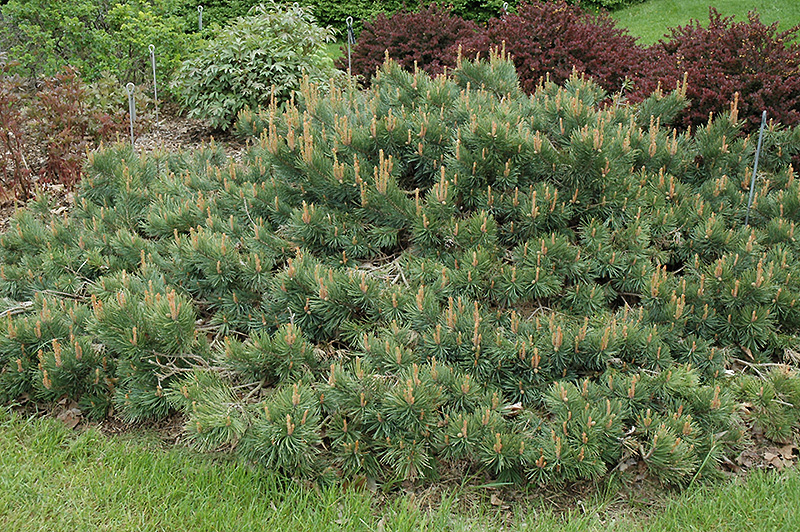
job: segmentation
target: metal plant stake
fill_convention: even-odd
[[[506,16],[508,13],[508,6],[509,6],[508,2],[504,2],[502,6],[502,16]]]
[[[135,107],[134,92],[135,86],[132,82],[128,82],[126,86],[126,90],[128,95],[129,113],[130,125],[130,137],[132,148],[134,145],[134,126],[136,110]]]
[[[153,81],[153,85],[155,108],[155,118],[156,124],[157,126],[159,121],[158,114],[158,97],[156,81],[156,68],[155,51],[155,47],[152,43],[149,46],[151,65],[152,65]]]
[[[203,11],[204,9],[202,5],[201,5],[197,7],[198,15],[198,27],[200,32],[202,32],[203,26]]]
[[[351,45],[354,45],[356,41],[355,40],[353,29],[353,16],[348,16],[346,20],[347,28],[347,41],[348,63],[348,75],[351,75],[352,72],[351,67]]]
[[[754,159],[754,166],[751,178],[750,188],[745,221],[745,226],[749,226],[749,215],[754,198],[756,174],[757,172],[760,152],[762,148],[762,143],[764,130],[767,118],[767,112],[765,109],[762,114],[762,119],[759,134],[757,148]]]

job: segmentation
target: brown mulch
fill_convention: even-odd
[[[170,114],[161,118],[157,124],[152,124],[150,128],[135,139],[134,146],[136,150],[148,153],[156,151],[187,151],[200,148],[213,142],[224,149],[229,158],[239,161],[246,149],[246,144],[239,139],[226,132],[212,130],[200,120],[195,120],[172,114]]]

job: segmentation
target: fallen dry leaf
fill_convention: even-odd
[[[784,464],[783,460],[781,460],[780,456],[774,453],[770,452],[764,452],[764,458],[768,464],[774,467],[779,471],[783,470]]]
[[[762,456],[758,450],[750,448],[743,451],[736,459],[736,463],[746,469],[750,469],[755,465],[760,463],[762,459]]]
[[[637,459],[632,457],[620,463],[619,468],[620,471],[623,472],[630,468],[631,468],[637,465],[638,463]]]
[[[784,460],[788,460],[793,461],[795,458],[795,451],[798,451],[798,447],[795,444],[791,443],[784,446],[779,449],[779,453]]]
[[[739,473],[742,468],[738,465],[726,457],[722,457],[721,466],[725,469],[735,474]]]
[[[60,413],[57,417],[57,419],[65,424],[68,428],[73,429],[80,423],[81,419],[81,411],[76,408],[71,408]]]

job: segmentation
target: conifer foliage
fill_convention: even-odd
[[[797,355],[800,330],[797,224],[800,220],[800,185],[789,162],[800,143],[800,130],[770,127],[749,224],[744,226],[753,140],[742,135],[736,104],[691,136],[662,127],[687,105],[683,90],[655,94],[638,105],[602,105],[608,94],[592,81],[574,75],[561,86],[547,82],[531,97],[521,91],[513,62],[495,55],[487,62],[462,62],[450,77],[411,73],[388,61],[366,92],[349,85],[322,91],[307,85],[291,102],[241,114],[236,130],[254,141],[242,163],[228,162],[213,145],[195,153],[138,156],[122,145],[93,155],[71,214],[55,215],[43,198],[18,213],[0,240],[0,392],[9,402],[23,395],[45,402],[68,397],[99,418],[113,410],[134,421],[182,411],[188,437],[199,449],[228,449],[275,470],[319,478],[423,479],[434,475],[442,463],[457,463],[507,481],[545,484],[600,477],[620,464],[633,464],[659,482],[678,486],[717,474],[719,464],[739,443],[744,422],[758,423],[773,437],[785,439],[797,428],[798,378],[793,368],[733,383],[725,370],[739,358],[748,364],[781,363]],[[742,412],[738,400],[755,406]]]

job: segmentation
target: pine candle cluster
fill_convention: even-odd
[[[462,61],[453,72],[434,78],[387,63],[366,91],[347,85],[322,92],[307,84],[288,104],[241,113],[236,130],[253,141],[243,163],[230,163],[214,145],[190,154],[137,155],[121,145],[93,154],[72,213],[55,216],[44,197],[18,213],[0,242],[0,296],[4,297],[0,342],[0,393],[8,401],[25,394],[44,402],[69,397],[93,417],[116,413],[132,421],[184,412],[187,436],[201,449],[226,449],[290,475],[418,479],[435,474],[441,464],[460,463],[501,479],[545,483],[597,477],[631,460],[661,482],[678,485],[718,473],[718,465],[740,440],[745,421],[760,424],[771,438],[786,439],[797,425],[800,380],[788,366],[762,375],[731,377],[724,371],[733,360],[782,362],[798,350],[800,280],[795,226],[800,218],[800,188],[789,161],[800,149],[800,131],[773,126],[767,131],[750,226],[743,226],[754,140],[741,134],[736,105],[690,135],[661,127],[685,106],[685,84],[635,105],[621,105],[590,81],[574,76],[562,86],[544,82],[532,97],[521,93],[513,63],[498,53],[487,62]]]

